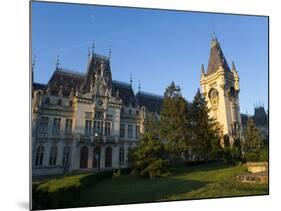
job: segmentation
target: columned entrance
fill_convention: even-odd
[[[81,148],[80,153],[80,168],[88,168],[88,148],[85,146]]]

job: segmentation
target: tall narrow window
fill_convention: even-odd
[[[48,97],[46,97],[44,103],[45,104],[49,104],[50,102],[50,98]]]
[[[94,121],[94,132],[99,134],[102,135],[103,133],[103,122],[101,121]]]
[[[56,165],[57,155],[57,147],[56,146],[52,146],[50,150],[49,165],[52,166]]]
[[[35,161],[35,166],[42,166],[43,162],[44,152],[44,147],[42,146],[38,146],[36,150]]]
[[[125,124],[121,123],[120,126],[120,138],[124,138],[125,136]]]
[[[135,129],[136,127],[136,139],[139,139],[140,137],[140,126],[138,125],[136,125]]]
[[[42,117],[41,116],[39,125],[38,129],[39,133],[44,134],[46,134],[48,130],[48,124],[49,118],[47,117]]]
[[[66,119],[65,128],[65,134],[71,134],[72,132],[72,119]]]
[[[85,134],[86,136],[90,136],[91,135],[92,121],[93,120],[85,120]]]
[[[132,138],[133,136],[133,128],[131,124],[129,124],[128,127],[128,138]]]
[[[110,122],[105,122],[105,136],[110,136]]]
[[[61,119],[59,118],[54,118],[52,132],[53,134],[58,135],[60,132],[60,127]]]
[[[62,105],[62,100],[60,99],[57,100],[57,105]]]
[[[124,163],[124,156],[125,158],[124,153],[124,147],[120,147],[119,152],[119,162],[120,164]]]
[[[69,162],[70,148],[69,146],[65,146],[63,150],[63,166],[69,166]]]

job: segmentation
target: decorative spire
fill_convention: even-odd
[[[216,36],[215,32],[212,32],[211,34],[212,46],[218,44],[218,40]]]
[[[60,61],[59,55],[57,55],[56,66],[56,70],[58,70],[59,69]]]
[[[95,46],[94,39],[92,42],[92,53],[91,51],[92,56],[94,56],[94,52]]]
[[[112,51],[111,46],[110,44],[109,51],[109,57],[108,55],[109,59],[110,59]]]
[[[236,67],[234,61],[232,61],[232,70],[235,70],[236,72]]]
[[[90,47],[88,47],[88,58],[89,60],[91,56]]]
[[[205,73],[204,65],[202,63],[201,68],[201,74],[204,75]]]
[[[34,55],[32,62],[32,72],[33,72],[35,64],[36,59],[36,55]]]
[[[141,86],[140,81],[139,79],[138,84],[138,92],[140,93]]]
[[[132,76],[132,72],[130,75],[130,85],[132,88],[132,83],[133,81]]]

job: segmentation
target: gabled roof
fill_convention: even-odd
[[[218,38],[213,38],[212,41],[210,53],[208,67],[207,71],[207,75],[208,75],[212,74],[216,72],[221,65],[224,70],[225,71],[230,71],[230,69],[225,58],[220,46],[220,44],[217,39]]]

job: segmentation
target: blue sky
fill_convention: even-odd
[[[47,83],[55,68],[57,55],[60,54],[60,66],[74,71],[85,72],[88,58],[88,49],[91,45],[92,40],[95,40],[95,52],[107,55],[111,45],[112,50],[111,59],[111,67],[113,79],[129,83],[131,72],[133,76],[133,87],[136,92],[139,80],[141,84],[141,90],[161,95],[172,80],[182,88],[182,94],[191,102],[200,84],[201,63],[207,68],[210,49],[211,33],[215,32],[229,65],[234,61],[240,77],[240,102],[241,112],[252,114],[254,109],[254,104],[263,103],[267,110],[268,106],[268,19],[264,17],[216,14],[189,12],[180,12],[170,11],[84,5],[32,2],[32,54],[36,56],[34,80],[40,83]]]

